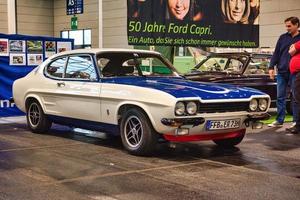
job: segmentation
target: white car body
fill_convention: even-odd
[[[34,99],[39,103],[45,115],[55,122],[72,126],[77,123],[79,127],[93,130],[104,131],[119,135],[120,121],[124,107],[133,106],[140,109],[145,112],[151,123],[156,133],[169,136],[180,137],[178,130],[187,129],[189,133],[185,136],[211,135],[224,134],[246,129],[246,127],[251,121],[255,121],[265,115],[270,105],[270,97],[262,92],[247,88],[239,88],[220,84],[198,83],[184,80],[178,76],[176,72],[173,72],[174,77],[145,77],[145,80],[140,77],[118,78],[120,77],[103,77],[97,60],[99,55],[103,54],[107,55],[116,53],[139,54],[144,54],[156,56],[160,56],[160,54],[152,51],[113,49],[92,49],[88,50],[76,50],[55,55],[49,58],[25,77],[15,81],[13,85],[13,95],[14,101],[19,109],[25,112],[28,110],[28,99]],[[73,78],[54,78],[47,76],[45,69],[56,59],[71,56],[89,56],[90,55],[98,75],[96,80],[85,80]],[[176,115],[174,111],[176,103],[180,101],[190,101],[201,102],[201,105],[212,103],[229,103],[233,105],[240,102],[248,103],[253,99],[266,99],[268,103],[266,110],[251,112],[246,109],[237,111],[205,113],[198,112],[194,115],[188,115],[180,116]],[[211,120],[223,121],[233,119],[240,120],[240,124],[238,128],[215,130],[208,130],[207,126],[207,122]],[[177,120],[191,119],[201,119],[205,120],[196,125],[192,123],[188,124],[183,124]],[[196,95],[189,95],[189,90],[203,94],[206,96]],[[164,119],[171,119],[170,125],[161,122]],[[125,84],[132,80],[133,84]]]

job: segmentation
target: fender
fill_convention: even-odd
[[[131,105],[139,107],[146,113],[154,129],[156,127],[155,120],[154,120],[152,115],[150,114],[151,112],[149,110],[148,106],[144,104],[139,102],[129,101],[124,101],[117,105],[116,113],[114,113],[116,118],[116,122],[119,123],[117,122],[118,116],[119,111],[121,107],[122,106],[127,105]]]
[[[41,99],[40,96],[39,96],[35,94],[29,93],[25,96],[24,103],[24,108],[26,113],[26,102],[29,98],[33,98],[36,99],[42,108],[45,113],[45,109],[44,104],[43,104]]]

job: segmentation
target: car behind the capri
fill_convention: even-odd
[[[159,141],[169,141],[182,142],[208,140],[213,140],[217,145],[228,147],[240,144],[245,134],[246,127],[259,120],[267,117],[267,111],[270,105],[270,97],[258,90],[221,84],[195,82],[187,80],[178,75],[173,66],[157,52],[137,50],[107,49],[91,49],[89,50],[76,50],[62,53],[52,56],[25,77],[15,81],[13,85],[13,98],[19,109],[27,113],[28,128],[34,133],[46,133],[50,128],[52,123],[56,123],[91,130],[98,131],[121,136],[124,147],[131,153],[137,155],[145,155],[152,152]]]

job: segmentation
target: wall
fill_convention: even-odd
[[[66,15],[66,0],[17,0],[17,29],[19,34],[42,35],[53,36],[60,37],[60,31],[70,29],[71,16]],[[299,0],[261,0],[260,31],[260,47],[274,47],[279,36],[281,34],[285,32],[284,19],[290,16],[296,16],[300,17],[300,5]],[[127,0],[103,0],[103,47],[114,47],[131,48],[127,43]],[[92,47],[98,47],[99,35],[98,25],[99,11],[98,0],[85,0],[84,14],[78,15],[78,29],[87,28],[92,28]],[[0,0],[0,33],[8,33],[7,14],[7,0]]]
[[[51,0],[18,0],[16,1],[17,11],[17,33],[20,34],[36,35],[47,36],[53,36],[54,34],[53,23],[53,1]]]
[[[91,29],[92,31],[92,45],[93,49],[98,47],[99,39],[98,40],[99,34],[98,26],[99,22],[98,23],[99,15],[99,7],[98,0],[84,0],[84,13],[82,14],[76,15],[78,18],[78,29]],[[70,30],[71,16],[66,15],[66,0],[54,0],[54,36],[56,37],[60,37],[60,32],[63,30]]]
[[[292,16],[296,16],[300,18],[300,1],[298,0],[261,0],[261,4],[260,27],[260,46],[263,47],[275,47],[277,39],[278,39],[279,35],[280,35],[285,32],[284,20],[288,17]]]
[[[7,14],[7,0],[0,0],[0,33],[8,33],[8,29]]]
[[[127,0],[103,0],[103,47],[110,47],[129,48],[133,48],[128,46],[127,35]]]

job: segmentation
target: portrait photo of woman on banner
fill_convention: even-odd
[[[249,24],[258,24],[259,22],[260,6],[260,0],[250,0],[250,9]]]
[[[250,9],[250,4],[249,0],[221,0],[221,7],[223,19],[225,23],[234,23],[247,24],[249,23]]]
[[[170,19],[194,21],[199,21],[203,18],[203,14],[201,11],[200,1],[192,0],[165,0],[166,6],[166,19]]]
[[[259,0],[221,0],[221,10],[223,19],[225,23],[230,23],[249,24],[258,24],[259,10],[260,6],[259,5]]]
[[[199,21],[203,19],[203,12],[201,11],[202,5],[202,0],[154,0],[156,1],[150,0],[128,0],[128,13],[131,18],[145,19],[148,20],[150,19],[155,20],[164,21],[165,19],[169,20],[188,21]]]

